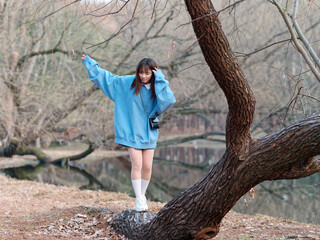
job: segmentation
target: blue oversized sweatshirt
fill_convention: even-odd
[[[135,78],[135,75],[119,76],[113,74],[105,70],[100,68],[99,64],[88,56],[86,56],[83,62],[87,69],[90,80],[96,84],[114,103],[114,114],[115,142],[119,144],[138,149],[152,149],[156,147],[158,136],[158,129],[152,129],[149,123],[148,116],[141,101],[141,97],[148,113],[150,117],[157,117],[168,109],[176,100],[173,93],[169,87],[169,84],[160,70],[155,72],[155,88],[156,98],[151,98],[151,89],[147,89],[147,87],[143,85],[140,90],[140,94],[134,94],[135,88],[131,89],[131,85]]]

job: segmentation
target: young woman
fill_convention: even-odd
[[[96,84],[114,103],[114,109],[115,142],[128,148],[131,161],[131,178],[136,198],[135,203],[135,211],[144,211],[148,209],[147,202],[145,195],[151,176],[153,157],[158,137],[158,129],[153,128],[150,123],[149,117],[156,117],[163,113],[176,101],[173,93],[169,87],[169,84],[160,70],[158,69],[155,61],[149,58],[142,59],[137,66],[135,75],[118,76],[100,68],[99,64],[88,56],[83,55],[81,59],[83,64],[86,66],[90,80]]]

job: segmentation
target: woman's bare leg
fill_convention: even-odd
[[[145,201],[146,201],[145,194],[151,178],[152,168],[153,159],[154,153],[154,149],[146,149],[142,151],[142,170],[141,189],[141,194]]]
[[[131,161],[131,179],[133,180],[137,180],[141,179],[142,161],[143,157],[142,152],[142,150],[136,149],[129,147],[128,148],[128,149]]]
[[[148,181],[150,181],[152,170],[152,166],[154,153],[154,149],[145,149],[143,150],[142,151],[142,179]]]
[[[132,184],[136,198],[135,205],[135,211],[139,211],[143,210],[143,199],[141,193],[141,179],[142,159],[142,152],[143,151],[132,148],[128,148],[129,153],[131,161],[131,178]]]
[[[131,167],[131,179],[135,194],[136,198],[135,205],[135,210],[140,211],[144,211],[148,209],[147,202],[145,195],[151,176],[154,151],[154,149],[150,149],[140,150],[128,147],[128,149],[131,161],[132,166]]]

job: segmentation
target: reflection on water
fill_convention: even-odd
[[[96,158],[85,159],[77,162],[73,162],[70,166],[62,167],[51,165],[46,166],[42,165],[3,169],[6,174],[19,179],[28,179],[60,185],[74,186],[83,189],[101,189],[106,191],[125,192],[133,196],[130,177],[130,164],[128,155],[123,157],[109,158]],[[286,218],[302,222],[315,223],[320,223],[320,172],[304,179],[293,180],[269,181],[262,183],[255,187],[255,192],[254,199],[247,195],[240,199],[233,209],[238,212],[250,214],[256,214],[260,213],[272,216]],[[205,175],[209,168],[219,160],[224,153],[224,149],[202,148],[198,147],[174,147],[160,148],[156,149],[154,162],[152,179],[147,194],[147,198],[159,201],[168,201],[198,181]]]
[[[281,217],[287,219],[292,219],[300,222],[315,223],[320,224],[320,173],[318,173],[306,178],[291,180],[267,181],[262,183],[255,187],[255,195],[254,199],[247,195],[243,196],[233,208],[235,211],[253,215],[259,213],[272,216]]]

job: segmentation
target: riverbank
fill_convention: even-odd
[[[98,191],[80,190],[75,188],[53,185],[30,181],[13,179],[0,174],[0,190],[1,194],[0,203],[0,239],[94,239],[125,239],[124,237],[117,234],[108,226],[108,220],[118,213],[125,209],[132,209],[134,206],[134,199],[123,193],[114,193]],[[320,225],[304,224],[282,219],[274,218],[262,215],[252,216],[229,212],[222,223],[220,232],[215,239],[320,239]],[[165,204],[157,202],[149,203],[150,210],[156,212],[160,210]]]

